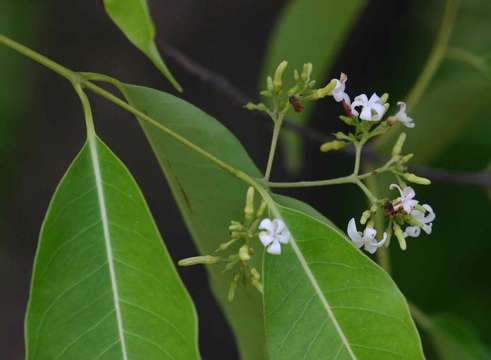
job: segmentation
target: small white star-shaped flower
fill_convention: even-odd
[[[384,115],[386,110],[385,106],[381,102],[380,97],[375,93],[373,93],[369,100],[366,94],[362,94],[356,97],[355,98],[351,106],[352,112],[355,116],[359,116],[361,120],[372,121],[380,121]],[[361,115],[355,108],[362,106]]]
[[[432,230],[432,223],[436,216],[433,210],[429,204],[425,204],[421,206],[426,210],[425,212],[415,209],[409,214],[422,225],[421,227],[417,226],[408,226],[405,230],[405,235],[412,237],[419,237],[422,228],[427,234],[431,234]]]
[[[275,219],[273,220],[266,218],[261,221],[258,227],[260,231],[259,234],[259,238],[262,244],[266,247],[266,251],[271,254],[276,255],[281,255],[281,244],[287,244],[291,236],[284,222],[280,219]]]
[[[418,203],[418,201],[414,199],[415,195],[414,189],[410,187],[406,187],[403,189],[396,184],[391,184],[390,189],[396,188],[399,192],[401,196],[397,198],[394,204],[394,208],[396,211],[402,207],[407,214],[410,214]]]
[[[394,116],[395,119],[400,122],[405,126],[409,128],[413,128],[415,127],[414,120],[406,114],[406,104],[403,102],[398,102],[397,104],[400,108],[398,112]]]
[[[345,92],[347,77],[347,75],[343,73],[340,74],[340,79],[335,79],[333,80],[337,83],[335,87],[332,91],[332,96],[334,97],[335,101],[340,102],[344,101],[347,105],[351,105],[351,101],[350,98]]]
[[[353,217],[348,224],[347,232],[349,236],[357,248],[360,248],[364,246],[364,249],[371,254],[374,254],[385,242],[387,238],[387,235],[384,231],[383,239],[378,242],[375,237],[377,232],[373,227],[367,226],[363,233],[357,231],[355,219]]]

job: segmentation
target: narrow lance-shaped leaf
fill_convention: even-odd
[[[269,40],[269,45],[262,73],[259,79],[259,87],[263,89],[266,76],[272,74],[279,63],[284,60],[289,61],[289,67],[300,69],[304,63],[310,62],[314,65],[313,72],[313,78],[321,79],[335,60],[337,53],[349,30],[366,3],[362,0],[348,0],[344,1],[332,0],[291,0],[284,9],[274,30]],[[300,167],[302,145],[300,137],[296,134],[289,130],[285,130],[282,137],[287,156],[285,165],[293,171],[298,171]],[[307,121],[313,107],[308,105],[302,113],[291,115],[290,118],[302,123]]]
[[[132,176],[120,160],[94,135],[83,147],[61,181],[51,202],[42,228],[36,257],[26,321],[26,351],[28,360],[55,359],[85,360],[180,359],[198,359],[196,314],[192,303],[172,264],[141,192]]]
[[[355,248],[343,234],[311,209],[305,214],[306,205],[287,198],[276,198],[288,207],[276,205],[274,212],[284,220],[292,235],[290,244],[283,247],[281,256],[264,256],[264,297],[266,321],[267,348],[271,359],[361,359],[365,360],[404,359],[424,359],[420,340],[404,298],[390,277],[377,265]]]
[[[155,28],[152,20],[150,14],[146,0],[103,0],[106,11],[111,18],[131,42],[149,58],[152,62],[172,84],[176,89],[181,92],[182,88],[170,71],[164,62],[155,43]]]
[[[229,239],[228,227],[231,219],[242,220],[244,203],[247,185],[204,157],[185,146],[152,124],[142,120],[141,124],[167,179],[184,219],[193,238],[202,254],[210,254],[222,243]],[[217,121],[192,105],[169,94],[140,86],[124,85],[122,89],[131,104],[165,126],[224,161],[254,177],[259,177],[260,173],[239,142],[226,128]],[[264,327],[261,298],[260,294],[253,288],[239,287],[232,303],[227,300],[227,293],[232,277],[232,272],[222,273],[223,267],[216,265],[208,268],[212,288],[223,309],[235,333],[242,359],[259,360],[264,358]],[[254,257],[255,267],[260,269],[261,259],[261,254]]]

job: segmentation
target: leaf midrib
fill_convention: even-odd
[[[296,256],[305,272],[314,290],[321,302],[325,310],[329,317],[332,321],[335,328],[344,346],[347,350],[352,360],[358,360],[351,347],[348,340],[341,327],[327,299],[321,289],[315,277],[307,263],[292,234],[290,241],[290,243],[294,251]],[[270,206],[275,214],[281,218],[281,213],[276,203],[273,200]],[[306,214],[300,213],[303,215],[307,216],[320,223],[318,220]],[[289,211],[301,213],[295,210],[288,208],[284,208]]]
[[[97,190],[97,197],[100,213],[108,265],[111,285],[112,289],[114,306],[118,331],[118,335],[121,346],[123,360],[128,360],[127,352],[124,334],[123,322],[120,305],[120,299],[118,290],[117,281],[112,250],[111,236],[109,228],[109,223],[106,204],[102,177],[100,168],[100,164],[97,146],[97,139],[95,134],[89,134],[88,139],[88,143],[94,176],[95,183]]]

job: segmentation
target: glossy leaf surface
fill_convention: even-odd
[[[298,201],[278,198],[280,202],[303,210],[301,211],[278,205],[278,210],[293,236],[290,245],[284,246],[281,256],[266,256],[264,262],[264,275],[266,326],[269,356],[273,359],[424,359],[419,337],[410,315],[404,298],[390,277],[379,267],[353,246],[348,239],[333,226],[322,220],[322,216]]]
[[[114,22],[134,45],[146,55],[179,92],[183,90],[172,74],[164,62],[155,43],[155,28],[152,20],[150,14],[146,0],[104,0],[105,10]]]
[[[197,320],[193,305],[173,266],[144,199],[134,179],[124,165],[101,141],[94,137],[86,143],[59,184],[48,210],[41,232],[35,263],[30,298],[26,320],[27,360],[57,359],[83,360],[180,359],[198,359],[197,340]]]

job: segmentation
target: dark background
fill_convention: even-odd
[[[80,104],[69,83],[53,73],[5,49],[0,49],[0,85],[3,97],[10,100],[0,113],[2,125],[0,166],[2,177],[0,237],[0,359],[23,359],[23,318],[27,300],[31,268],[41,222],[56,185],[84,141],[85,132]],[[71,69],[104,73],[127,82],[172,91],[167,82],[145,57],[134,48],[105,14],[100,1],[62,1],[40,2],[4,0],[0,8],[0,31],[33,48]],[[196,1],[188,0],[149,1],[160,42],[173,45],[196,62],[225,77],[247,95],[254,97],[257,91],[257,78],[260,73],[269,33],[286,1],[242,0],[231,1],[221,0]],[[102,99],[91,96],[98,133],[130,169],[144,193],[171,255],[175,260],[196,254],[196,250],[179,214],[157,162],[133,117]],[[326,80],[342,71],[348,72],[356,90],[381,84],[380,76],[387,68],[386,47],[398,45],[401,38],[416,35],[412,22],[414,13],[409,1],[372,0],[351,33],[331,73],[324,76]],[[168,58],[167,63],[184,88],[183,98],[201,108],[222,122],[237,135],[259,166],[264,168],[270,139],[271,124],[261,117],[247,111],[229,95],[185,71],[180,65]],[[208,288],[204,269],[195,268],[178,269],[198,309],[200,326],[200,348],[204,359],[237,359],[233,337]],[[309,202],[343,227],[354,202],[363,203],[357,189],[296,190],[291,193]],[[302,179],[315,179],[344,174],[351,165],[348,155],[320,156],[317,143],[307,143]],[[316,107],[311,126],[326,133],[334,131],[335,123],[323,120],[335,116],[339,111],[335,104],[327,102]],[[413,54],[412,63],[423,64],[424,54],[431,47],[431,38],[421,38],[419,52]],[[273,179],[289,178],[281,167],[281,151],[273,173]],[[419,293],[419,282],[406,280],[400,287],[410,289],[410,296]],[[404,93],[408,89],[401,85],[395,92]],[[430,308],[431,298],[421,298]],[[490,325],[483,324],[481,330],[488,330]],[[403,76],[410,77],[415,75],[408,71]],[[431,24],[423,31],[432,32]],[[12,72],[2,64],[12,65]]]

